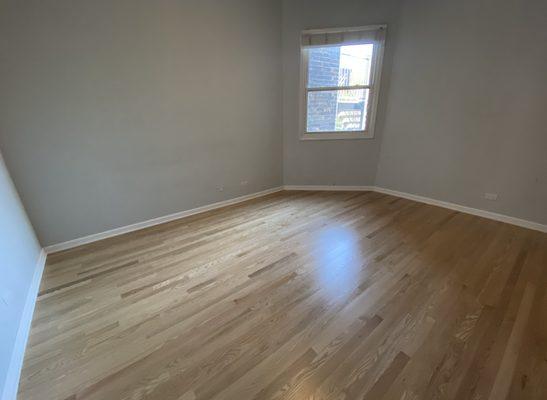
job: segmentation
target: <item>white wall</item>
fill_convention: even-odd
[[[49,245],[282,185],[281,96],[281,3],[277,0],[92,0],[26,1],[8,0],[2,2],[0,17],[0,144],[29,215],[43,244]]]
[[[26,338],[25,325],[31,320],[21,321],[25,314],[32,313],[32,309],[25,312],[25,308],[31,285],[36,274],[36,269],[41,249],[31,226],[0,154],[0,398],[9,399],[16,389],[16,381],[18,377],[18,367],[22,360],[22,354]],[[24,332],[18,332],[21,325]]]
[[[380,159],[376,182],[379,186],[412,193],[547,224],[547,4],[545,0],[462,1],[440,0],[413,0],[404,3],[393,51],[394,56]],[[492,202],[482,198],[485,192],[500,194],[498,201]]]

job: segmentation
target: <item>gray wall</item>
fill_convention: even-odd
[[[547,219],[546,144],[547,64],[547,5],[544,1],[352,0],[168,0],[26,1],[6,0],[0,7],[0,143],[25,205],[43,243],[49,245],[287,183],[291,185],[377,185],[545,223]],[[360,25],[387,22],[389,29],[375,139],[344,141],[300,141],[298,128],[299,64],[298,32],[307,28]],[[497,203],[482,199],[484,192],[500,193]]]
[[[380,159],[376,182],[380,186],[492,211],[541,223],[547,223],[547,2],[543,0],[466,0],[462,1],[440,0],[415,0],[404,2],[394,48],[394,56]],[[482,198],[485,192],[499,193],[499,200],[493,203]]]
[[[18,332],[30,287],[34,276],[41,248],[35,236],[5,165],[0,153],[0,397],[9,387],[9,394],[15,387],[13,381],[16,377],[18,370],[10,369],[11,361],[16,358],[18,362],[22,361],[22,354],[14,354],[14,347],[19,352],[23,351],[24,342],[16,346]],[[11,385],[5,385],[9,373]]]
[[[9,0],[2,2],[0,10],[0,144],[29,215],[43,244],[49,245],[277,186],[282,185],[281,94],[281,3],[276,0],[93,0],[27,1]]]
[[[386,93],[389,87],[391,64],[393,52],[392,39],[396,34],[400,0],[371,1],[359,0],[334,1],[330,0],[283,0],[283,85],[284,115],[283,119],[284,141],[284,183],[288,185],[373,185],[379,154],[382,130],[385,120]],[[385,53],[381,95],[376,123],[375,139],[358,140],[314,141],[300,141],[299,127],[300,49],[299,35],[302,29],[357,26],[378,23],[385,23],[389,24]]]
[[[543,0],[461,0],[406,0],[394,1],[356,0],[284,0],[283,5],[284,128],[284,181],[290,185],[375,185],[487,210],[547,224],[547,2]],[[361,25],[371,23],[388,23],[388,31],[379,110],[374,140],[330,141],[299,141],[298,125],[299,67],[299,33],[302,29]],[[486,192],[500,194],[496,202],[483,199]]]

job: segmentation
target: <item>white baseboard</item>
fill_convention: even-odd
[[[284,190],[299,190],[322,191],[373,191],[390,195],[445,208],[494,220],[526,228],[543,232],[547,232],[547,225],[514,217],[461,205],[409,193],[389,189],[376,186],[342,186],[302,185],[298,186],[292,185],[287,185]]]
[[[278,187],[219,202],[176,213],[156,218],[110,230],[61,243],[52,245],[46,247],[45,251],[49,254],[77,247],[86,244],[109,238],[167,222],[212,210],[243,202],[277,192],[282,191],[284,187]]]
[[[161,217],[123,227],[50,246],[42,250],[38,259],[18,331],[13,353],[1,399],[6,400],[12,400],[16,399],[23,360],[31,326],[34,309],[47,254],[54,252],[68,249],[85,244],[152,226],[204,212],[224,207],[284,190],[335,191],[373,191],[458,211],[547,233],[547,225],[470,207],[417,195],[374,186],[339,186],[317,185],[288,185],[283,187],[278,187],[255,193]]]
[[[462,212],[495,220],[543,232],[547,232],[547,225],[470,207],[417,195],[375,186],[349,186],[327,185],[286,185],[247,195],[176,213],[126,226],[53,245],[45,247],[45,251],[49,254],[69,249],[93,242],[127,233],[189,216],[220,208],[263,196],[283,190],[301,191],[373,191],[391,195]]]
[[[380,187],[375,187],[374,191],[395,196],[400,197],[419,202],[433,205],[453,210],[486,218],[526,228],[543,232],[547,232],[547,225],[514,217],[461,205],[453,203],[430,198],[423,196],[402,192]]]
[[[294,191],[373,191],[375,186],[349,186],[327,185],[286,185],[283,190]]]
[[[39,290],[42,274],[45,266],[47,254],[43,248],[37,261],[34,273],[26,300],[16,338],[8,370],[4,387],[1,398],[3,400],[16,400],[18,389],[21,370],[23,365],[24,356],[29,335],[35,306],[36,301]]]

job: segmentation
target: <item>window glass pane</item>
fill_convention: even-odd
[[[373,44],[365,44],[361,45],[354,45],[310,48],[308,51],[309,60],[308,65],[308,88],[341,86],[368,85],[370,81],[371,64],[373,49]]]
[[[361,131],[366,130],[366,115],[368,107],[369,93],[369,89],[360,89],[358,90],[348,90],[318,91],[308,92],[307,107],[307,132],[336,132]]]

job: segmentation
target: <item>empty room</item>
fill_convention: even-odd
[[[0,400],[423,400],[547,400],[547,0],[0,0]]]

